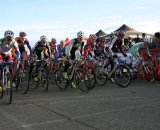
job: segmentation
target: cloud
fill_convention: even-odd
[[[134,25],[137,30],[139,31],[148,33],[153,34],[156,32],[160,31],[160,20],[149,20],[151,21],[147,21],[139,22]]]
[[[142,10],[150,8],[151,7],[145,6],[140,6],[136,8],[138,10]]]
[[[102,18],[104,19],[110,19],[121,18],[123,16],[114,15],[112,16],[106,16]]]

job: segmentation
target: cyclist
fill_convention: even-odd
[[[94,47],[94,52],[96,56],[101,56],[99,55],[104,54],[105,44],[105,40],[103,39],[97,39],[95,44]]]
[[[12,52],[12,48],[15,48],[16,53],[16,57],[19,61],[20,57],[20,53],[19,50],[18,45],[14,38],[14,34],[11,30],[7,30],[6,32],[5,30],[4,37],[5,38],[0,39],[0,71],[1,71],[0,75],[0,79],[2,79],[2,69],[3,63],[4,61],[8,63],[9,65],[9,70],[12,75],[13,75],[14,79],[13,77],[13,82],[12,87],[15,87],[15,74],[17,73],[13,72],[12,74],[12,64],[13,66],[12,62],[13,63],[12,55],[11,50]],[[0,87],[2,88],[1,84],[0,82]]]
[[[84,55],[82,56],[86,57],[89,53],[93,55],[91,56],[94,57],[94,49],[93,51],[94,44],[97,38],[98,37],[94,34],[90,34],[89,37],[86,42],[87,42],[85,46],[84,47]]]
[[[48,43],[47,38],[45,35],[43,35],[40,37],[40,41],[37,42],[33,49],[33,53],[35,57],[39,60],[47,59],[51,58],[51,54],[50,47]],[[37,73],[38,71],[39,64],[37,64],[36,67],[36,72],[34,76],[34,80],[37,81],[38,81]],[[33,69],[33,65],[32,64],[29,72],[31,73],[32,69]]]
[[[66,47],[65,45],[65,41],[63,40],[61,40],[59,45],[57,45],[58,57],[58,58],[62,58],[64,55]]]
[[[52,38],[50,43],[49,41],[50,51],[51,49],[51,55],[55,58],[53,59],[58,59],[58,55],[57,48],[56,44],[57,42],[55,38]]]
[[[25,44],[28,48],[30,52],[30,59],[32,55],[32,52],[31,47],[29,43],[29,42],[26,37],[27,35],[27,33],[25,32],[20,32],[19,35],[19,37],[16,37],[15,40],[17,41],[18,45],[21,55],[21,59],[24,59],[26,61],[21,63],[24,64],[22,66],[23,72],[25,68],[25,66],[27,63],[28,56],[27,53],[25,46]],[[25,74],[22,75],[25,76]]]
[[[114,60],[113,53],[115,52],[116,53],[120,51],[123,55],[123,56],[127,57],[127,56],[126,52],[125,54],[122,48],[123,42],[124,44],[124,40],[125,32],[123,31],[119,31],[115,33],[114,34],[113,36],[107,44],[105,50],[106,51],[105,54],[107,54],[109,57],[109,62],[111,66],[111,71],[113,69],[114,65]],[[111,78],[111,81],[114,82],[114,80],[115,79]]]
[[[26,44],[30,52],[30,58],[32,56],[32,52],[31,47],[29,43],[29,42],[26,37],[27,35],[28,34],[24,32],[20,32],[19,35],[19,37],[16,37],[15,40],[17,41],[20,52],[23,59],[27,60],[27,52],[25,46]]]
[[[145,40],[144,42],[139,42],[133,45],[130,49],[131,54],[134,56],[136,60],[133,65],[133,68],[139,63],[142,58],[140,55],[139,51],[141,51],[139,50],[145,48],[145,50],[148,56],[151,57],[149,50],[149,45],[150,41],[146,39]]]
[[[65,66],[63,76],[64,74],[64,77],[67,81],[69,84],[68,74],[67,76],[67,71],[71,64],[72,63],[71,60],[78,60],[80,56],[81,55],[83,54],[84,42],[84,33],[81,31],[77,33],[77,38],[72,39],[66,49],[65,52],[66,57],[72,59],[68,61],[70,62],[65,62]],[[76,85],[72,82],[71,84],[73,88],[76,88]]]

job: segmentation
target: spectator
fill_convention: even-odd
[[[134,40],[136,44],[137,43],[141,41],[141,38],[140,40],[138,33],[137,36]]]

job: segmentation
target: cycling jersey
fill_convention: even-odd
[[[122,49],[122,46],[124,42],[124,41],[122,38],[121,40],[117,38],[119,37],[115,36],[112,38],[111,39],[109,42],[110,43],[107,43],[106,47],[107,47],[110,54],[111,55],[113,55],[113,52],[119,52],[119,51],[124,55],[125,54]]]
[[[139,42],[135,44],[130,48],[130,51],[134,57],[139,57],[140,56],[139,51],[140,49],[144,48],[144,42]],[[145,49],[147,54],[150,55],[149,50],[149,46],[146,46]]]
[[[30,55],[32,55],[32,52],[31,47],[28,40],[26,38],[23,40],[19,37],[18,36],[15,40],[17,41],[19,49],[21,54],[25,51],[26,51],[25,46],[26,44],[30,52]]]
[[[9,44],[8,43],[5,39],[0,39],[0,54],[4,54],[7,55],[11,54],[12,48],[15,48],[17,56],[17,58],[20,58],[20,54],[17,42],[14,40]],[[11,58],[10,60],[12,60]]]
[[[50,48],[48,44],[48,43],[44,45],[42,45],[40,41],[38,42],[37,42],[33,50],[33,53],[37,55],[38,57],[38,59],[43,59],[43,57],[44,55],[44,58],[48,58],[51,57],[51,53]],[[49,52],[49,57],[47,57],[44,53],[44,52],[47,48],[48,54]]]
[[[64,46],[63,48],[61,45],[57,45],[58,54],[59,56],[57,57],[62,58],[63,54],[64,55],[66,47]]]
[[[84,52],[83,56],[86,57],[89,53],[89,52],[93,54],[94,53],[93,48],[94,44],[92,45],[90,40],[88,39],[87,38],[87,42],[85,46],[84,47]]]
[[[75,59],[76,57],[75,53],[78,49],[79,50],[81,55],[83,54],[84,41],[79,42],[77,38],[73,39],[72,39],[70,43],[66,49],[66,51],[65,52],[68,57],[71,56],[71,59]]]

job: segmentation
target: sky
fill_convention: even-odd
[[[114,31],[124,24],[125,24],[138,31],[144,32],[152,34],[160,30],[160,0],[0,0],[0,37],[3,37],[5,30],[11,30],[15,33],[15,37],[18,36],[19,32],[23,31],[27,32],[27,37],[30,42],[32,47],[38,41],[41,35],[46,35],[49,41],[54,37],[56,38],[58,42],[68,37],[71,39],[75,37],[78,31],[83,31],[87,37],[90,34],[98,32],[101,28],[105,33],[110,33]]]

